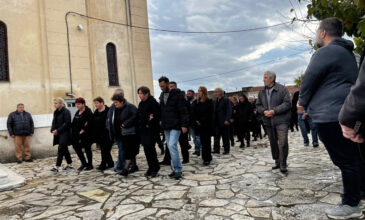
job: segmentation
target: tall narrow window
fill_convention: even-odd
[[[3,22],[0,21],[0,82],[3,81],[9,81],[9,72],[8,53],[7,32],[6,26]]]
[[[116,46],[112,43],[108,43],[106,46],[107,62],[108,66],[108,70],[109,86],[119,86],[118,74],[117,61]]]

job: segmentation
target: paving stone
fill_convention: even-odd
[[[306,190],[282,190],[284,191],[280,191],[272,200],[280,205],[288,206],[290,205],[305,204],[314,203],[316,200],[312,191]]]
[[[231,198],[235,195],[234,194],[231,190],[219,190],[221,191],[217,191],[216,194],[216,198],[222,199],[226,199]]]
[[[110,193],[100,189],[94,189],[96,190],[92,190],[84,192],[79,192],[78,194],[80,195],[96,201],[99,202],[103,203],[107,200],[110,195]]]
[[[271,207],[265,207],[263,208],[247,208],[248,213],[253,217],[256,218],[266,218],[266,219],[270,218],[271,213],[272,209]]]
[[[186,200],[160,200],[152,203],[152,207],[157,208],[166,208],[175,209],[179,209],[184,206],[184,205],[186,202]]]
[[[336,193],[330,193],[330,194],[320,200],[320,202],[336,205],[340,203],[342,200],[341,195]]]
[[[201,206],[216,207],[221,207],[227,205],[229,202],[225,200],[221,199],[212,199],[210,200],[205,200],[201,202],[200,203]]]

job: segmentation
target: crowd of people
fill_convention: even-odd
[[[318,138],[322,141],[332,161],[342,172],[343,189],[342,203],[327,212],[328,217],[337,219],[360,218],[363,210],[360,201],[365,198],[365,170],[364,153],[365,131],[364,127],[365,109],[364,87],[365,65],[360,60],[360,73],[353,53],[354,47],[352,42],[342,38],[343,32],[342,23],[335,17],[322,20],[317,31],[317,44],[319,48],[313,55],[306,71],[300,90],[291,97],[287,88],[276,81],[276,74],[272,71],[265,71],[263,79],[265,87],[260,91],[256,100],[244,95],[227,98],[221,88],[215,88],[215,100],[209,98],[207,88],[201,85],[196,93],[189,89],[186,94],[178,88],[177,83],[163,76],[158,80],[161,91],[158,101],[151,95],[149,87],[140,87],[137,92],[140,99],[138,107],[127,101],[122,89],[117,89],[112,96],[112,105],[108,108],[100,96],[93,100],[95,111],[91,111],[82,97],[76,99],[77,110],[71,122],[71,113],[64,105],[63,99],[57,97],[54,101],[55,108],[51,131],[54,136],[54,145],[58,145],[58,153],[56,165],[51,171],[59,172],[63,159],[68,163],[64,170],[74,169],[68,147],[72,145],[81,163],[79,171],[93,169],[91,145],[96,142],[100,147],[102,159],[97,169],[102,170],[114,168],[114,171],[124,176],[139,170],[136,159],[140,146],[143,146],[148,166],[145,177],[157,177],[161,165],[172,165],[172,172],[169,176],[177,180],[182,178],[183,164],[189,163],[190,136],[195,146],[193,154],[202,157],[203,165],[209,165],[213,159],[212,154],[220,154],[223,147],[223,154],[229,154],[231,147],[235,145],[235,135],[241,148],[250,147],[252,136],[254,141],[262,137],[262,126],[269,140],[274,164],[273,169],[278,169],[283,173],[288,173],[287,162],[289,152],[288,131],[300,128],[305,146],[309,146],[308,132],[312,134],[313,147],[319,147]],[[8,124],[9,134],[15,139],[16,155],[19,162],[23,160],[21,146],[24,146],[25,161],[32,161],[29,146],[29,138],[35,132],[31,115],[24,111],[24,104],[19,104],[16,111],[9,115]],[[111,148],[115,142],[118,146],[118,157],[115,165],[111,155]],[[163,161],[158,162],[156,144],[165,155]],[[179,154],[178,143],[181,149],[182,161]]]

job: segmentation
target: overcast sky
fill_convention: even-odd
[[[278,81],[284,84],[294,84],[293,79],[305,70],[313,51],[308,43],[309,38],[313,38],[317,25],[316,23],[306,26],[302,23],[295,23],[261,30],[240,33],[222,34],[184,34],[150,31],[153,72],[155,87],[155,92],[159,93],[156,80],[163,74],[178,83],[178,87],[184,90],[189,89],[197,90],[198,86],[205,85],[209,90],[220,87],[229,92],[238,90],[246,86],[262,86],[262,76],[265,70],[272,70],[276,72]],[[267,26],[289,21],[296,14],[289,11],[292,7],[289,0],[262,0],[258,1],[248,0],[148,0],[149,24],[151,28],[159,28],[186,31],[222,31],[243,29]],[[306,8],[305,4],[299,5],[296,0],[292,0],[298,17],[306,17]],[[244,70],[232,72],[240,69]]]

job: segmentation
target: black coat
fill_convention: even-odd
[[[217,125],[221,127],[225,126],[224,122],[226,121],[230,122],[231,117],[232,113],[232,105],[229,99],[225,97],[222,97],[222,99],[218,101],[217,99],[214,101],[213,106],[213,114],[215,125]]]
[[[20,115],[22,114],[17,111],[10,113],[8,117],[7,124],[8,131],[10,136],[14,135],[17,136],[28,136],[34,133],[34,125],[32,117],[30,113],[24,111],[23,113],[23,117]]]
[[[146,101],[142,101],[139,103],[138,110],[138,127],[140,132],[143,133],[152,133],[156,135],[158,135],[160,131],[160,127],[159,125],[161,116],[160,111],[160,107],[156,100],[153,96],[149,96],[147,100]],[[150,118],[151,113],[153,115],[153,119],[151,121]]]
[[[79,116],[79,111],[76,112],[72,122],[72,143],[74,144],[82,142],[83,143],[92,143],[92,130],[93,116],[92,112],[89,107],[85,106],[85,108],[84,112],[80,115]],[[80,133],[82,129],[84,131],[81,135]]]
[[[137,107],[132,104],[128,102],[125,102],[122,108],[119,109],[115,111],[115,113],[120,115],[114,117],[114,127],[118,126],[118,127],[126,126],[123,128],[130,128],[135,127],[137,131],[138,122]],[[116,134],[116,137],[121,137],[121,134]]]
[[[98,143],[106,141],[110,141],[109,134],[108,132],[106,123],[109,110],[109,106],[105,106],[105,110],[103,112],[99,112],[98,109],[95,110],[93,116],[92,131],[93,137],[93,141],[97,142]]]
[[[203,134],[212,135],[214,134],[213,129],[213,103],[211,99],[208,99],[204,102],[198,102],[195,100],[192,105],[192,116],[193,126],[197,135]],[[198,120],[199,124],[197,122]]]
[[[182,126],[188,128],[189,126],[189,120],[188,111],[186,107],[186,101],[183,96],[180,90],[178,89],[174,89],[169,92],[169,96],[166,103],[164,101],[164,93],[162,92],[159,99],[160,99],[161,115],[161,124],[163,129],[166,130],[180,130]]]
[[[61,145],[66,146],[71,144],[71,114],[69,110],[64,107],[59,110],[58,109],[54,111],[54,114],[51,128],[51,132],[52,132],[57,129],[57,135],[54,135],[53,145]]]
[[[253,111],[251,103],[246,99],[245,100],[242,104],[241,102],[239,103],[237,108],[238,114],[238,120],[240,124],[243,124],[248,123],[252,121],[253,113]]]

